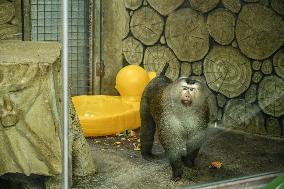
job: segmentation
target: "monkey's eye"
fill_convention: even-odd
[[[193,91],[195,89],[193,88],[189,88],[190,91]]]
[[[183,86],[182,89],[184,90],[188,90],[189,88],[190,87]]]

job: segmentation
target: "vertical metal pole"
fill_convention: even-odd
[[[103,5],[102,0],[99,1],[100,7],[100,11],[99,15],[100,21],[99,20],[100,27],[99,25],[100,29],[100,42],[99,40],[100,45],[99,46],[100,50],[99,54],[100,52],[100,68],[99,72],[101,73],[102,69],[103,65],[103,40],[102,42],[103,38]],[[100,74],[100,77],[99,94],[102,94],[102,82],[103,78],[102,74]]]
[[[69,189],[69,176],[68,171],[69,173],[68,166],[68,150],[69,152],[68,143],[68,104],[69,99],[68,90],[68,0],[62,0],[62,4],[63,10],[62,14],[63,16],[63,25],[62,23],[63,29],[63,79],[63,162],[64,160],[63,167],[63,188],[65,189]]]

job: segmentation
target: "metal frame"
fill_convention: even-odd
[[[100,94],[101,79],[99,75],[96,74],[97,70],[101,68],[100,63],[102,61],[101,56],[101,47],[102,43],[101,39],[102,33],[101,29],[102,27],[101,7],[102,3],[101,0],[89,0],[89,56],[89,75],[90,81],[88,94]],[[23,11],[21,16],[22,18],[22,23],[23,41],[31,41],[31,30],[32,26],[31,19],[31,0],[21,0],[21,6]]]
[[[63,36],[62,37],[63,46],[62,53],[63,54],[62,58],[63,66],[63,96],[63,179],[63,188],[65,189],[69,189],[69,158],[69,136],[68,138],[69,131],[68,127],[69,123],[69,103],[68,82],[68,78],[69,80],[68,73],[68,43],[68,0],[62,0],[62,17],[63,15],[62,32]]]
[[[238,189],[242,188],[251,189],[260,189],[264,187],[275,178],[280,174],[284,172],[280,172],[278,171],[276,172],[270,172],[254,175],[248,176],[226,180],[215,182],[187,187],[186,189],[233,189]]]
[[[89,63],[90,67],[89,71],[90,81],[90,88],[89,90],[91,94],[101,94],[101,87],[102,83],[101,83],[103,75],[103,54],[102,49],[103,39],[102,22],[103,24],[102,9],[102,0],[90,0],[90,27],[89,32],[90,30],[89,39]]]
[[[21,6],[23,11],[22,12],[22,31],[23,35],[22,36],[22,40],[26,41],[30,41],[31,39],[31,0],[21,0]]]
[[[72,95],[82,95],[89,94],[90,80],[91,78],[88,76],[90,67],[89,66],[89,31],[88,32],[89,22],[88,18],[89,10],[89,0],[73,0],[68,2],[69,7],[69,18],[68,22],[69,30],[69,75],[70,81],[73,85],[72,91]],[[30,18],[31,22],[29,27],[31,31],[27,33],[31,34],[30,38],[34,40],[46,41],[60,41],[63,39],[61,37],[62,33],[61,29],[62,25],[62,19],[60,7],[62,6],[62,0],[25,0],[30,2],[31,10],[30,14]]]
[[[69,179],[69,143],[69,136],[68,138],[69,132],[69,104],[68,81],[68,27],[68,0],[62,0],[63,23],[62,27],[63,39],[63,57],[62,55],[63,69],[63,105],[63,187],[64,189],[68,189],[70,188]],[[31,20],[31,0],[21,0],[21,6],[22,10],[23,10],[21,15],[22,21],[22,40],[29,41],[31,40],[31,25],[32,27]]]
[[[95,86],[94,88],[95,78],[94,55],[94,44],[93,40],[94,34],[94,28],[93,24],[94,20],[94,0],[89,0],[89,35],[89,75],[90,81],[89,92],[90,94],[94,94],[95,92]]]

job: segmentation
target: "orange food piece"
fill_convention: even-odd
[[[213,161],[215,162],[211,162],[209,166],[210,169],[220,169],[221,168],[223,164],[222,163],[218,161]]]

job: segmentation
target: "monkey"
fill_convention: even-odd
[[[194,160],[204,140],[207,128],[210,118],[210,108],[209,97],[213,95],[208,88],[205,79],[198,77],[181,77],[174,81],[168,78],[165,74],[168,65],[166,65],[159,76],[150,81],[144,90],[141,100],[140,109],[141,125],[140,132],[141,154],[143,158],[148,160],[154,157],[152,150],[153,142],[156,129],[157,129],[159,140],[165,151],[166,156],[169,160],[172,171],[172,180],[177,181],[181,179],[183,172],[183,164],[190,166],[194,166]]]

